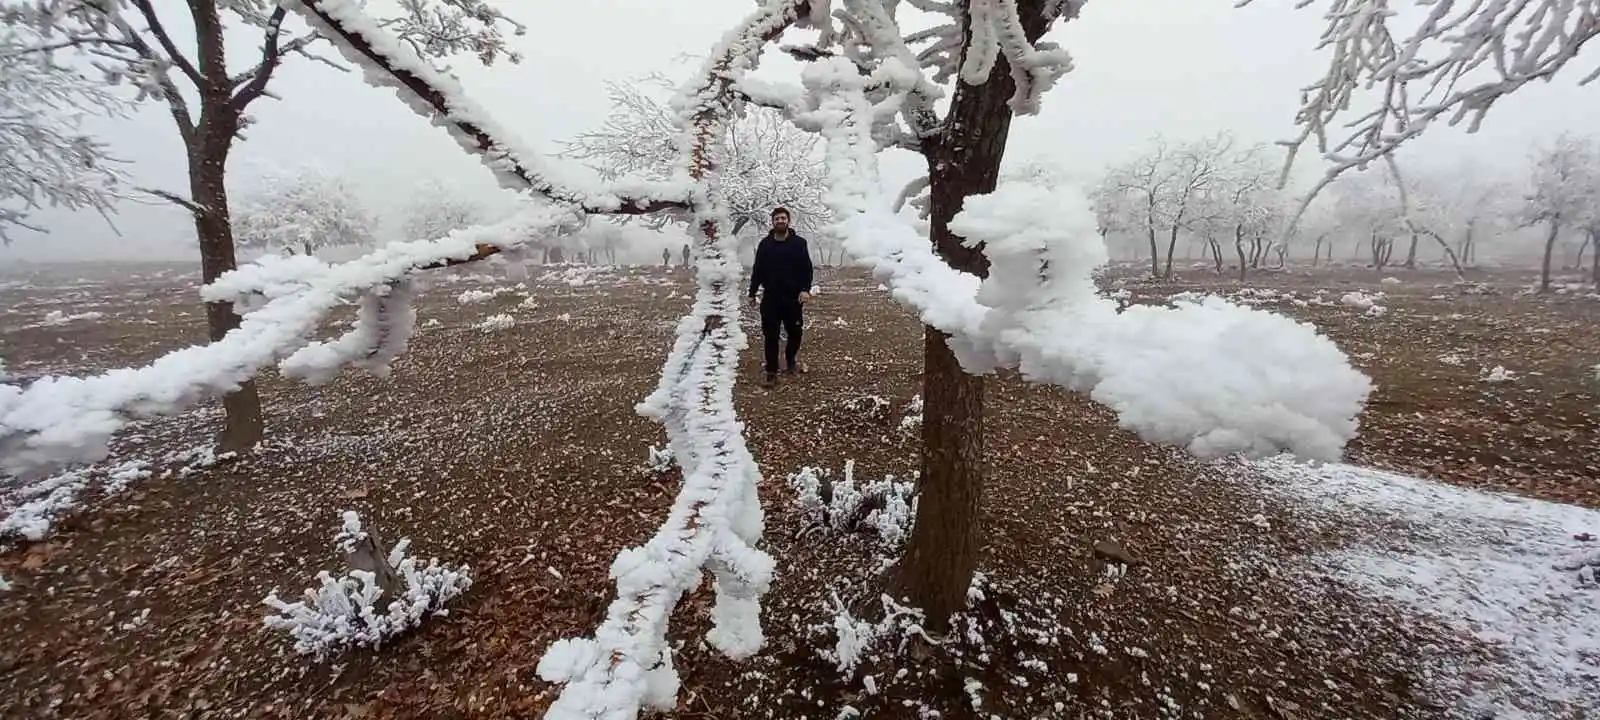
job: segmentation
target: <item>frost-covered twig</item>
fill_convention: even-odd
[[[246,314],[240,326],[219,341],[172,352],[141,368],[124,368],[88,377],[45,376],[24,388],[0,383],[0,471],[17,474],[67,463],[104,458],[110,438],[133,418],[181,411],[201,400],[231,391],[266,365],[283,359],[286,372],[323,380],[337,362],[355,362],[380,374],[404,347],[415,317],[406,302],[409,295],[402,280],[415,271],[484,256],[485,249],[515,248],[529,236],[506,233],[505,227],[553,226],[570,218],[571,211],[544,205],[500,225],[468,229],[437,240],[389,244],[353,261],[330,265],[306,256],[287,258],[270,256],[226,274],[200,292],[207,301],[233,300],[252,294],[268,298],[264,305]],[[352,297],[366,295],[357,329],[333,343],[307,345],[328,312]]]
[[[1331,165],[1306,202],[1348,169],[1365,167],[1441,122],[1454,126],[1466,120],[1468,131],[1474,133],[1496,102],[1536,80],[1548,80],[1565,67],[1600,30],[1600,0],[1528,0],[1520,2],[1483,2],[1479,0],[1431,0],[1413,7],[1394,8],[1389,0],[1302,0],[1296,5],[1320,7],[1327,24],[1318,46],[1329,54],[1326,72],[1305,90],[1295,122],[1303,127],[1298,137],[1282,143],[1291,148],[1282,175],[1285,182],[1297,151],[1314,138],[1316,148]],[[1374,98],[1353,120],[1338,123],[1360,96]],[[1410,31],[1395,32],[1397,18],[1416,22]],[[1579,81],[1586,84],[1600,75],[1593,71]],[[1255,0],[1239,0],[1241,6]]]
[[[434,68],[415,48],[389,33],[368,16],[358,0],[279,0],[281,5],[297,13],[335,45],[348,60],[362,67],[369,84],[392,87],[403,101],[422,116],[446,128],[468,153],[479,156],[505,187],[516,190],[528,189],[559,201],[574,203],[589,212],[643,214],[686,207],[691,187],[688,182],[619,181],[608,185],[577,167],[556,166],[522,144],[510,131],[494,122],[484,110],[465,95],[457,79]]]

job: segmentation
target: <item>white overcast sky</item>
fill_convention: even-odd
[[[1098,0],[1087,5],[1081,18],[1056,29],[1050,37],[1072,52],[1077,68],[1047,96],[1042,114],[1015,122],[1007,156],[1015,159],[1049,159],[1077,177],[1094,177],[1105,165],[1135,154],[1157,133],[1178,141],[1228,130],[1245,142],[1270,142],[1291,136],[1299,89],[1316,76],[1322,60],[1314,48],[1322,27],[1315,8],[1296,12],[1290,0],[1261,0],[1237,10],[1231,0]],[[535,147],[554,152],[560,140],[598,125],[609,111],[603,80],[623,80],[656,70],[678,80],[691,74],[699,59],[730,26],[753,8],[752,0],[699,0],[669,4],[652,0],[502,0],[499,4],[529,26],[527,35],[512,39],[525,61],[483,68],[464,58],[454,64],[470,95]],[[367,87],[358,75],[291,57],[271,86],[278,99],[262,99],[253,106],[255,122],[230,159],[230,172],[248,173],[261,163],[287,166],[313,162],[352,179],[376,211],[396,215],[417,186],[432,178],[492,196],[498,193],[488,172],[438,129],[403,106],[391,91]],[[1467,158],[1517,174],[1531,147],[1564,131],[1586,132],[1600,113],[1600,89],[1576,87],[1576,71],[1551,84],[1528,88],[1496,110],[1477,135],[1435,127],[1413,153],[1422,162],[1444,164]],[[0,260],[111,259],[191,259],[197,256],[188,216],[167,206],[127,205],[115,218],[120,237],[95,215],[53,212],[37,215],[53,231],[47,236],[21,233],[15,246],[0,250]],[[149,105],[133,119],[99,123],[94,127],[130,165],[139,185],[186,189],[182,144],[165,106]],[[762,72],[798,79],[794,63],[770,51]],[[908,155],[886,163],[886,182],[910,176],[917,163]],[[254,36],[244,35],[229,50],[241,63],[257,51]],[[176,0],[158,3],[174,19],[185,15]]]

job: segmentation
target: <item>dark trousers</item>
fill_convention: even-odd
[[[798,298],[780,299],[763,297],[760,307],[761,322],[764,341],[764,351],[765,373],[776,373],[778,369],[779,329],[787,336],[784,354],[788,367],[794,368],[803,333],[803,320],[802,305]]]

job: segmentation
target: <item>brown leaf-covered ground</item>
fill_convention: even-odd
[[[657,269],[554,273],[481,304],[459,304],[461,291],[510,284],[477,268],[442,275],[423,298],[421,331],[388,381],[350,374],[317,389],[265,376],[271,441],[253,454],[208,464],[201,453],[216,410],[142,423],[119,440],[118,460],[145,459],[155,476],[108,497],[92,485],[42,542],[9,541],[0,573],[14,588],[0,594],[0,715],[7,717],[501,718],[537,716],[556,693],[533,672],[551,641],[593,631],[613,593],[606,570],[618,550],[643,541],[662,520],[676,481],[645,470],[646,449],[661,432],[632,408],[652,387],[689,286],[685,274]],[[975,693],[984,712],[1006,717],[1398,718],[1440,716],[1423,649],[1472,655],[1471,642],[1396,609],[1284,571],[1284,561],[1339,543],[1343,528],[1301,526],[1290,509],[1176,450],[1150,446],[1117,429],[1108,411],[1065,392],[1001,377],[989,384],[986,598],[972,616],[983,630],[936,652],[892,656],[846,680],[817,652],[831,646],[831,595],[870,607],[877,550],[868,536],[805,533],[784,477],[809,464],[835,472],[852,459],[858,479],[916,470],[916,433],[899,428],[905,404],[917,392],[921,329],[868,279],[854,273],[823,273],[825,291],[810,309],[805,376],[766,392],[756,387],[753,347],[737,402],[764,474],[765,546],[779,561],[779,579],[764,604],[767,649],[744,664],[722,659],[703,645],[710,586],[687,598],[676,617],[681,717],[838,718],[846,705],[871,717],[970,716]],[[1260,301],[1318,325],[1351,354],[1378,386],[1350,455],[1355,462],[1598,508],[1600,301],[1580,294],[1519,296],[1525,277],[1494,277],[1491,294],[1464,294],[1445,277],[1398,273],[1406,282],[1382,285],[1370,270],[1251,277],[1249,287],[1324,291],[1329,304]],[[198,307],[183,268],[52,268],[0,284],[0,353],[14,377],[100,369],[145,361],[200,336]],[[447,616],[377,652],[357,651],[320,666],[294,655],[287,638],[261,627],[269,590],[293,595],[336,562],[329,544],[342,509],[355,509],[387,539],[410,536],[414,554],[471,564],[476,583]],[[1389,313],[1373,319],[1337,302],[1354,288],[1387,292]],[[1138,561],[1121,575],[1090,551],[1102,539],[1121,543]],[[1127,283],[1139,295],[1200,287],[1233,293],[1235,284],[1197,275],[1173,288]],[[512,329],[485,333],[472,325],[498,311],[517,317]],[[51,311],[105,314],[33,328]],[[1480,380],[1496,364],[1517,375],[1510,383]]]

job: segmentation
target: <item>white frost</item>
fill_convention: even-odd
[[[1356,524],[1384,518],[1403,522],[1408,530],[1309,559],[1312,568],[1336,567],[1335,577],[1363,593],[1395,601],[1496,650],[1500,658],[1480,666],[1455,655],[1441,659],[1442,690],[1454,694],[1468,717],[1530,718],[1600,715],[1600,697],[1593,692],[1600,669],[1600,590],[1592,579],[1600,558],[1600,511],[1460,488],[1396,474],[1345,465],[1303,466],[1280,456],[1248,465],[1269,481],[1268,489]]]

